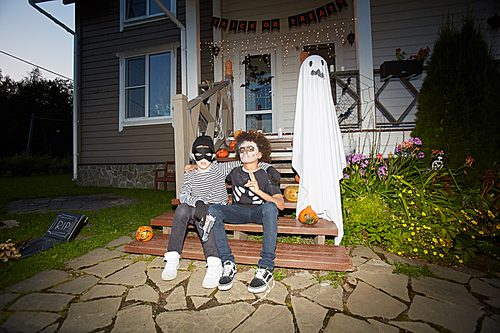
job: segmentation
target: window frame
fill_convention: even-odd
[[[162,20],[169,19],[163,12],[151,15],[147,14],[143,16],[128,19],[126,18],[127,4],[127,0],[120,0],[120,33],[124,30],[125,27],[133,26],[151,22]],[[176,17],[177,4],[177,0],[170,0],[170,12]]]
[[[173,123],[173,103],[172,96],[176,94],[177,90],[177,50],[180,46],[179,43],[166,45],[138,50],[122,52],[117,54],[119,58],[119,132],[123,131],[124,127],[136,126],[155,125]],[[149,71],[150,57],[159,54],[166,53],[171,52],[170,67],[171,65],[170,78],[171,92],[170,101],[171,111],[170,116],[149,117],[149,100],[150,96],[149,81]],[[126,70],[126,61],[135,58],[145,56],[145,108],[144,117],[126,118],[126,79],[127,75]]]

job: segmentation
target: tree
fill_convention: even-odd
[[[500,161],[500,133],[498,129],[500,124],[500,72],[494,61],[494,55],[473,17],[469,10],[462,20],[460,27],[453,21],[453,17],[448,16],[441,27],[428,64],[428,69],[420,91],[416,125],[412,135],[420,138],[427,149],[444,150],[447,167],[461,167],[468,156],[472,156],[481,170],[493,167],[494,161]]]
[[[30,72],[29,76],[18,82],[12,80],[9,76],[3,77],[0,71],[0,110],[3,120],[0,124],[0,137],[4,144],[0,145],[0,157],[10,156],[27,151],[28,143],[32,154],[43,154],[48,153],[60,158],[72,152],[72,97],[73,89],[71,81],[59,79],[49,80],[43,78],[39,70],[35,68]],[[29,142],[30,130],[32,135]]]

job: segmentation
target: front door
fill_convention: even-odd
[[[274,131],[275,118],[274,86],[275,86],[273,60],[271,54],[251,54],[246,56],[242,64],[242,73],[244,73],[244,81],[240,91],[244,94],[243,98],[244,106],[244,124],[246,131],[253,129],[260,130],[264,133],[270,133]]]

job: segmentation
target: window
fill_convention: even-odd
[[[121,0],[121,32],[125,26],[135,25],[168,18],[166,16],[163,12],[152,0]],[[176,0],[159,0],[172,14],[176,14]]]
[[[175,53],[176,47],[172,46],[160,51],[158,50],[152,50],[142,53],[136,52],[124,54],[119,54],[120,58],[120,131],[127,126],[133,126],[166,123],[171,122],[173,117],[171,96],[176,93],[176,69]]]

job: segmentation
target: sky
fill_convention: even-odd
[[[39,66],[43,77],[51,80],[57,77],[73,79],[73,35],[68,32],[30,5],[27,0],[0,0],[0,68],[4,77],[8,75],[15,81],[19,81],[28,76],[34,66],[7,55],[5,53]],[[75,27],[74,20],[75,4],[63,5],[62,0],[39,2],[37,5],[74,31]],[[55,75],[43,69],[47,69],[60,75]]]

